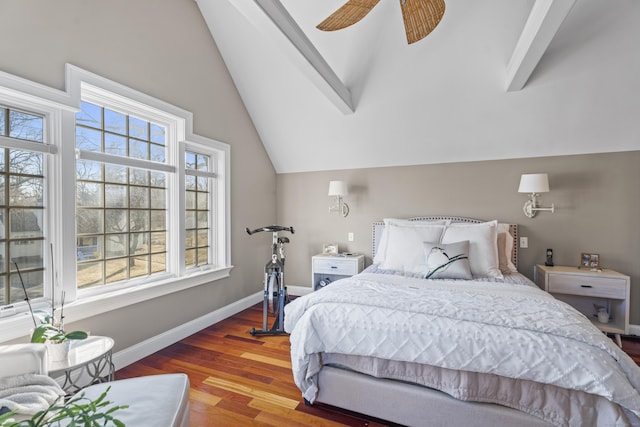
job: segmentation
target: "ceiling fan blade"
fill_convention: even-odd
[[[316,28],[325,31],[332,31],[345,28],[357,22],[367,15],[380,0],[348,0],[345,4],[317,26]]]
[[[445,8],[444,0],[400,0],[407,39],[409,44],[416,42],[427,36],[438,24],[441,20],[444,14]]]

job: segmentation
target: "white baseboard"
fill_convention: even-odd
[[[113,361],[116,370],[120,369],[160,350],[233,315],[254,305],[262,300],[263,296],[263,292],[261,291],[191,321],[120,351],[113,355]]]
[[[629,325],[629,334],[631,335],[640,336],[640,325],[635,325],[631,324],[633,325]]]

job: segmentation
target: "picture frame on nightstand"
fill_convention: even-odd
[[[591,253],[581,253],[580,262],[579,268],[586,269],[600,269],[600,259],[599,254]]]
[[[322,253],[325,255],[337,255],[339,252],[339,247],[337,243],[326,243],[328,244],[323,244],[323,249]]]

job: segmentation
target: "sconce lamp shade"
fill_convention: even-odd
[[[523,193],[528,193],[532,194],[537,193],[542,193],[549,192],[549,188],[548,175],[545,173],[539,173],[537,174],[522,174],[519,187],[518,192]]]
[[[343,181],[330,181],[328,195],[331,196],[343,196],[348,194],[347,190],[347,186],[345,182]]]

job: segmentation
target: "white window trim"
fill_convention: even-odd
[[[192,133],[193,117],[192,113],[67,63],[66,68],[66,90],[61,91],[0,71],[0,103],[44,114],[48,145],[42,143],[39,151],[53,154],[48,161],[47,177],[48,187],[48,243],[54,243],[57,283],[76,283],[76,268],[75,215],[63,215],[68,209],[75,209],[75,191],[63,191],[63,189],[75,188],[75,114],[80,108],[81,93],[85,100],[99,94],[102,105],[105,94],[112,93],[132,101],[123,105],[118,97],[114,97],[108,108],[149,119],[150,106],[153,121],[160,124],[175,123],[167,129],[180,143],[177,150],[168,153],[171,163],[177,167],[177,173],[170,179],[175,179],[179,197],[184,196],[184,163],[180,154],[185,146],[192,145],[206,152],[215,152],[216,165],[215,200],[217,211],[213,246],[217,247],[212,265],[184,270],[184,249],[172,261],[180,265],[173,265],[169,273],[143,281],[133,288],[115,287],[105,292],[93,295],[89,292],[67,290],[67,302],[65,306],[65,320],[72,322],[169,294],[229,277],[232,268],[230,240],[230,145]],[[24,302],[14,304],[18,314],[0,319],[0,342],[27,336],[33,323]],[[184,215],[172,215],[170,227],[184,226]],[[167,166],[154,162],[145,162],[146,167],[153,168]],[[167,243],[184,247],[184,242],[175,242],[175,234]],[[51,268],[50,260],[46,256],[45,268]],[[92,157],[86,153],[80,153],[81,158]]]

